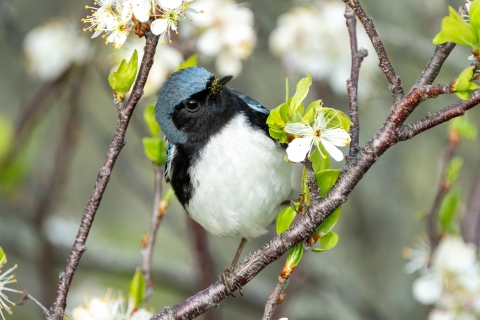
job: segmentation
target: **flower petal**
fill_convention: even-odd
[[[337,146],[348,146],[350,143],[351,139],[349,134],[344,130],[340,128],[335,128],[337,129],[327,129],[322,132],[322,139],[328,140],[330,142]]]
[[[134,14],[137,19],[142,22],[145,22],[149,20],[149,14],[152,8],[150,0],[138,0],[134,2],[133,11]]]
[[[321,138],[320,140],[328,154],[335,160],[338,161],[340,161],[344,159],[344,156],[342,152],[333,144],[327,140]]]
[[[313,136],[313,128],[308,125],[307,125],[300,123],[287,123],[284,128],[285,132],[292,134],[300,135],[305,136]]]
[[[433,304],[439,300],[441,296],[442,292],[442,284],[441,280],[437,275],[431,274],[427,274],[417,279],[416,279],[413,285],[413,295],[416,300],[425,305]]]
[[[289,160],[293,162],[300,162],[304,160],[307,154],[310,150],[312,145],[313,139],[309,137],[305,138],[297,138],[290,142],[286,150],[287,154]]]
[[[167,28],[168,19],[155,19],[151,24],[151,30],[155,35],[159,35],[165,32]]]
[[[159,0],[159,3],[162,8],[167,9],[174,9],[178,7],[182,4],[182,0]]]

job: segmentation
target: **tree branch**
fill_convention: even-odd
[[[144,246],[143,243],[141,252],[142,258],[142,271],[146,284],[146,291],[144,301],[146,303],[153,293],[154,285],[151,272],[152,268],[152,261],[154,245],[155,245],[157,232],[164,215],[166,209],[165,205],[161,205],[162,184],[163,178],[163,167],[153,164],[154,174],[154,205],[150,225],[150,229],[147,235],[147,238]]]
[[[364,27],[366,32],[370,39],[379,59],[379,66],[385,75],[389,83],[389,88],[391,91],[395,102],[400,100],[404,95],[404,93],[400,77],[396,75],[396,74],[391,63],[384,46],[378,34],[371,18],[367,16],[358,0],[343,0],[355,13]]]
[[[269,320],[272,318],[276,305],[281,303],[283,299],[282,294],[286,284],[290,276],[284,277],[283,278],[280,274],[277,284],[266,303],[264,313],[262,320]]]
[[[414,88],[422,87],[423,86],[432,84],[435,79],[438,75],[445,61],[455,46],[455,43],[450,42],[445,44],[437,45],[434,54],[421,74],[415,83]]]
[[[125,107],[118,115],[117,123],[113,139],[111,143],[104,163],[98,174],[92,194],[84,211],[80,226],[70,254],[64,269],[60,275],[55,302],[50,308],[50,312],[47,316],[47,320],[62,320],[66,306],[66,301],[69,288],[73,277],[82,255],[86,249],[85,244],[96,213],[107,185],[116,160],[125,143],[124,139],[130,118],[139,100],[143,94],[143,89],[147,79],[150,69],[153,64],[153,59],[158,41],[158,37],[147,31],[145,34],[146,38],[146,46],[140,69],[131,94]]]
[[[351,135],[352,135],[349,153],[349,158],[350,158],[356,155],[360,149],[359,142],[359,135],[360,129],[358,113],[358,82],[361,63],[368,54],[367,50],[362,48],[358,51],[356,28],[356,17],[353,10],[347,5],[345,12],[346,23],[349,34],[352,60],[350,79],[347,80],[347,90],[349,99],[350,115],[350,119],[352,120],[353,124],[350,129]]]

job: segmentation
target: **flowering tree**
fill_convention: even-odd
[[[429,319],[474,319],[480,315],[480,271],[476,256],[480,211],[478,206],[459,217],[460,197],[455,185],[461,168],[461,159],[453,157],[461,140],[475,138],[476,126],[460,117],[480,103],[480,87],[472,81],[478,78],[480,11],[480,0],[468,2],[457,11],[452,7],[433,43],[437,45],[433,55],[411,89],[405,90],[372,20],[367,15],[358,0],[336,1],[333,10],[341,9],[349,36],[351,67],[347,73],[338,65],[323,66],[319,54],[329,55],[330,46],[310,41],[310,37],[329,37],[322,26],[312,28],[310,22],[333,20],[325,28],[341,20],[311,7],[298,7],[280,18],[278,26],[270,37],[270,48],[289,69],[309,74],[298,82],[295,92],[291,96],[287,79],[285,102],[271,110],[267,123],[272,138],[287,146],[287,162],[303,164],[301,195],[278,214],[276,225],[277,235],[257,250],[250,253],[225,276],[177,305],[165,307],[155,314],[146,305],[153,293],[152,259],[158,229],[173,198],[172,189],[163,192],[162,181],[167,149],[161,130],[155,122],[152,104],[146,107],[143,118],[149,135],[143,139],[144,153],[153,165],[155,192],[150,228],[142,239],[142,259],[130,285],[127,304],[121,296],[109,292],[102,298],[92,298],[84,305],[67,311],[67,299],[72,281],[78,269],[94,219],[120,153],[125,144],[125,136],[134,112],[142,96],[154,95],[168,75],[179,68],[197,65],[197,53],[212,61],[221,73],[239,74],[257,41],[251,10],[229,1],[199,0],[193,4],[180,0],[97,0],[84,21],[93,38],[101,36],[119,50],[107,58],[115,66],[108,78],[117,112],[117,123],[105,160],[98,174],[67,261],[56,285],[55,299],[50,307],[44,307],[25,289],[22,303],[31,298],[41,306],[46,319],[177,319],[194,318],[219,305],[223,300],[257,276],[266,266],[288,254],[277,284],[266,303],[263,319],[271,319],[276,306],[282,302],[287,282],[307,251],[323,252],[334,248],[339,240],[338,234],[332,231],[341,215],[342,206],[367,172],[389,148],[450,120],[449,137],[443,161],[442,176],[434,205],[425,216],[429,240],[421,240],[417,248],[405,250],[410,260],[406,267],[407,272],[419,271],[421,275],[414,283],[413,294],[420,303],[432,306]],[[77,72],[82,76],[93,53],[90,45],[80,38],[66,21],[57,20],[37,29],[26,38],[24,45],[30,71],[53,85],[48,90],[57,90],[72,71],[75,64],[83,66]],[[380,68],[388,82],[393,102],[389,113],[376,133],[362,146],[360,142],[360,125],[358,92],[373,87],[367,83],[363,89],[359,79],[362,61],[375,51]],[[312,84],[330,75],[328,82],[334,91],[340,91],[339,83],[346,82],[349,105],[349,115],[321,100],[305,103]],[[473,63],[446,84],[432,85],[455,44],[471,47]],[[460,100],[431,114],[425,115],[409,124],[405,123],[418,106],[427,100],[455,93]],[[38,59],[39,52],[46,51],[45,43],[56,41],[48,33],[49,28],[62,31],[67,35],[57,34],[58,39],[68,38],[69,42],[54,52],[62,62],[51,66]],[[15,281],[11,272],[17,265],[0,276],[0,315],[5,319],[2,309],[10,313],[13,303],[3,291],[21,292],[9,287]],[[2,168],[11,170],[10,161],[17,151],[14,143],[4,151]],[[207,250],[202,244],[203,230],[191,225],[201,252]],[[37,217],[41,220],[50,207],[47,196]],[[76,104],[73,105],[66,129],[75,125]],[[342,169],[331,168],[330,159],[346,162]],[[370,51],[358,47],[357,40],[371,41]],[[59,152],[73,141],[65,130],[65,141],[59,147]],[[366,30],[357,37],[357,18]],[[185,37],[181,37],[179,21],[185,20]],[[0,248],[0,269],[6,262],[6,256]],[[65,158],[59,156],[58,171],[63,170]],[[349,146],[346,158],[340,148]],[[75,52],[66,49],[70,46],[78,46]],[[343,57],[348,50],[339,46]],[[58,184],[52,179],[50,191]],[[303,32],[320,33],[311,36]]]

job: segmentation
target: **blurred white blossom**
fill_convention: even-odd
[[[91,58],[91,49],[89,45],[88,40],[80,36],[80,30],[70,20],[64,19],[55,19],[46,23],[31,30],[24,39],[23,46],[26,59],[26,66],[29,73],[45,81],[50,81],[57,78],[73,64],[81,65],[86,63]]]
[[[156,95],[164,82],[179,66],[184,60],[183,56],[178,50],[171,46],[161,46],[157,48],[154,58],[154,63],[149,74],[147,81],[144,88],[144,95]],[[134,50],[137,50],[139,57],[138,55],[139,62],[143,58],[145,42],[143,39],[133,38],[128,42],[119,50],[116,50],[108,57],[112,64],[112,71],[116,70],[122,59],[129,60]]]
[[[199,0],[194,3],[205,12],[194,17],[191,26],[186,27],[184,36],[192,38],[198,37],[196,48],[200,54],[211,58],[215,58],[216,69],[222,74],[238,75],[242,69],[242,64],[251,54],[256,43],[256,33],[254,29],[254,16],[252,10],[241,4],[237,4],[234,0]]]
[[[475,245],[470,244],[466,244],[460,236],[447,235],[443,238],[433,256],[430,266],[426,264],[421,268],[418,268],[422,276],[416,280],[413,285],[413,294],[416,300],[425,305],[435,305],[429,316],[429,319],[437,320],[446,319],[478,319],[480,316],[480,266],[477,258]]]
[[[288,12],[280,16],[277,21],[277,27],[272,32],[269,39],[270,51],[281,59],[285,68],[299,74],[304,74],[311,72],[314,79],[327,81],[333,90],[339,93],[346,94],[346,80],[350,77],[351,61],[350,41],[344,15],[346,5],[341,1],[316,1],[315,5],[295,7]],[[371,82],[378,71],[378,60],[370,41],[361,24],[357,23],[358,48],[364,47],[368,50],[369,56],[365,58],[361,66],[359,86],[360,95],[367,94],[372,86]]]
[[[110,291],[104,297],[91,299],[85,306],[80,306],[74,309],[73,310],[73,320],[149,320],[153,315],[152,313],[143,308],[135,309],[133,303],[129,302],[127,306],[124,297],[120,295],[117,298],[111,297]]]

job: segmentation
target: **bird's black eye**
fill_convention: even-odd
[[[188,100],[185,104],[186,107],[188,111],[196,111],[198,107],[198,102],[195,100]]]

